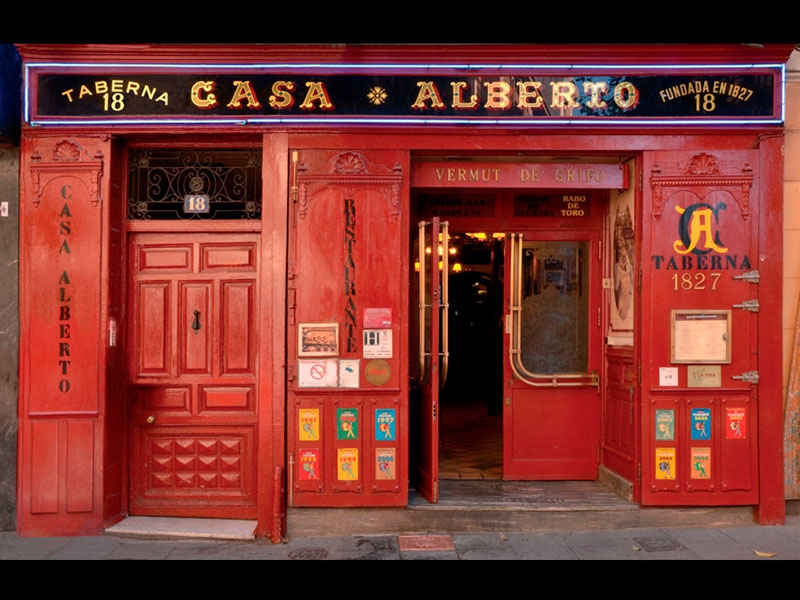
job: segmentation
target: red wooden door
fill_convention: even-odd
[[[601,269],[599,228],[582,231],[537,230],[512,233],[506,239],[506,317],[503,410],[503,479],[508,480],[594,480],[598,474],[601,404],[599,381],[602,342],[601,327]]]
[[[759,248],[760,200],[753,191],[757,180],[757,151],[671,152],[650,154],[645,170],[649,183],[642,213],[648,228],[643,254],[648,260],[643,279],[643,301],[652,311],[642,322],[643,351],[653,358],[643,371],[642,438],[642,503],[648,505],[711,505],[756,503],[759,498],[758,453],[759,351],[758,332],[763,263],[775,256],[774,248]]]
[[[415,246],[418,268],[415,290],[418,311],[414,314],[417,325],[416,354],[417,362],[415,376],[418,391],[413,409],[418,441],[413,474],[416,487],[422,496],[431,503],[437,503],[439,496],[439,466],[438,462],[439,432],[439,392],[447,377],[448,353],[446,344],[448,339],[447,278],[441,275],[448,272],[447,224],[435,217],[429,222],[420,222]]]
[[[357,506],[405,506],[408,501],[408,326],[407,322],[409,225],[404,210],[408,203],[405,191],[408,157],[406,151],[304,149],[292,152],[295,195],[289,210],[288,238],[287,375],[286,426],[288,507]]]
[[[249,234],[169,234],[134,234],[129,241],[129,378],[131,403],[130,422],[130,514],[226,518],[256,518],[257,323],[258,291],[257,278],[258,236]]]

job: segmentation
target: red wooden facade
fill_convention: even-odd
[[[447,366],[441,331],[447,331],[447,260],[426,259],[425,246],[447,245],[450,232],[494,232],[503,257],[502,347],[497,356],[503,379],[504,471],[508,479],[597,479],[601,470],[630,483],[634,500],[645,506],[752,505],[759,524],[784,523],[781,378],[782,228],[782,70],[791,46],[698,45],[584,46],[207,46],[19,46],[27,81],[21,152],[18,532],[25,536],[97,534],[129,514],[256,519],[258,536],[281,539],[287,507],[406,506],[411,485],[436,502],[438,384]],[[231,151],[257,154],[258,202],[256,218],[137,218],[132,183],[137,162],[160,150]],[[542,329],[546,297],[559,294],[547,322],[578,320],[530,343],[539,347],[580,338],[563,352],[580,363],[547,370],[562,348],[528,354],[525,328]],[[560,64],[593,79],[588,65],[600,64],[619,77],[608,90],[598,76],[581,89],[574,74],[541,75]],[[350,91],[366,73],[376,79],[362,96],[385,110],[374,117],[348,106]],[[417,96],[397,105],[385,78],[401,74]],[[186,200],[209,200],[199,176],[186,190]],[[605,97],[616,98],[618,112],[598,110]],[[169,86],[194,81],[182,99]],[[682,96],[697,112],[674,108]]]

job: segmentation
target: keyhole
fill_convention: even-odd
[[[195,309],[193,312],[194,317],[193,320],[191,327],[194,331],[196,333],[198,333],[201,327],[199,316],[200,315],[200,311]]]

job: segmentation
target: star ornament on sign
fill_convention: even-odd
[[[369,102],[374,105],[381,105],[385,103],[388,97],[388,94],[384,88],[380,86],[375,86],[370,89],[367,95]]]

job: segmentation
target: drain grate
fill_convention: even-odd
[[[327,550],[323,548],[307,547],[309,548],[303,548],[289,552],[288,557],[293,560],[315,560],[327,558],[328,554]]]
[[[451,535],[403,535],[398,537],[398,544],[401,552],[414,551],[445,551],[456,550]]]
[[[684,548],[682,545],[673,539],[666,537],[644,537],[636,540],[641,549],[647,552],[665,552],[679,550]]]

